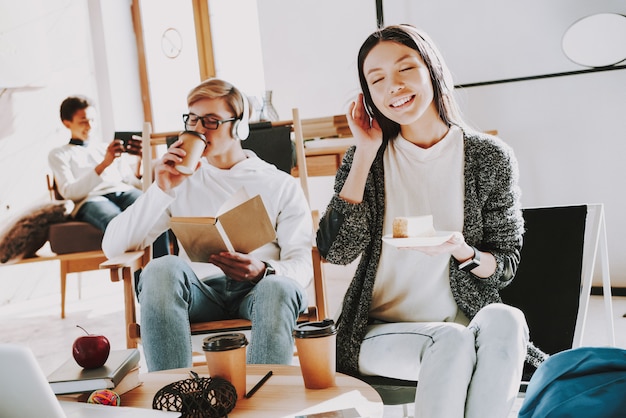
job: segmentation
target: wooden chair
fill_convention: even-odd
[[[106,261],[100,265],[101,268],[110,270],[111,280],[123,282],[124,286],[125,320],[127,332],[127,347],[135,348],[140,340],[140,326],[137,321],[136,297],[135,288],[135,276],[138,271],[145,266],[151,258],[149,250],[128,252],[120,256]],[[307,289],[310,295],[309,300],[314,301],[308,308],[304,314],[300,315],[298,322],[318,321],[327,317],[327,310],[325,292],[325,285],[320,255],[316,247],[312,246],[312,257],[314,276],[312,285]],[[145,123],[143,132],[144,150],[143,155],[144,177],[144,188],[151,184],[152,180],[151,171],[145,167],[151,167],[151,160],[155,155],[153,151],[156,146],[165,144],[168,137],[177,136],[176,132],[153,134],[149,123]],[[250,329],[251,325],[250,321],[243,319],[232,319],[191,324],[191,334],[199,334],[227,331]],[[251,129],[252,135],[255,129]],[[291,154],[291,149],[287,152]]]
[[[149,250],[128,252],[120,256],[107,260],[100,264],[100,268],[110,270],[111,280],[123,282],[124,304],[127,348],[136,348],[141,339],[140,326],[137,319],[135,284],[135,274],[141,270],[150,260]],[[317,248],[312,247],[312,255],[314,274],[312,288],[307,290],[314,295],[310,300],[314,301],[298,319],[298,323],[320,320],[326,318],[327,311],[325,295],[325,283],[321,266],[321,259]],[[231,319],[191,324],[191,331],[192,335],[226,331],[243,330],[250,329],[251,325],[250,321],[245,319]]]
[[[101,243],[104,233],[100,230],[87,222],[81,221],[69,220],[66,222],[52,225],[49,234],[49,238],[51,249],[55,254],[63,254],[93,251],[101,251]],[[47,185],[51,200],[65,200],[58,191],[56,182],[50,175],[46,175]]]
[[[101,250],[90,251],[64,254],[56,254],[52,253],[39,255],[36,257],[22,259],[16,264],[21,264],[37,262],[52,261],[58,261],[60,266],[61,304],[61,318],[65,318],[66,286],[68,273],[79,273],[89,271],[98,270],[101,264],[108,259]]]
[[[85,222],[69,221],[50,226],[48,239],[50,244],[51,254],[43,254],[37,257],[21,259],[20,264],[32,262],[53,261],[59,261],[61,301],[61,318],[65,318],[66,287],[68,274],[97,270],[102,262],[106,261],[106,257],[101,249],[102,231]],[[51,200],[64,200],[57,191],[55,183],[51,176],[47,174],[46,181]],[[80,277],[79,279],[79,298],[80,296]]]
[[[354,143],[347,121],[346,115],[337,115],[319,118],[304,119],[300,118],[298,109],[293,109],[293,121],[291,121],[294,133],[294,139],[296,150],[300,152],[297,162],[306,161],[306,166],[299,164],[292,170],[292,175],[300,177],[305,184],[308,176],[334,176],[341,163],[346,150]],[[307,172],[302,172],[305,167]]]

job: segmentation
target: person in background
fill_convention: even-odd
[[[60,106],[60,115],[62,123],[72,133],[69,143],[53,149],[49,152],[48,159],[59,194],[65,199],[72,200],[75,204],[72,215],[76,220],[85,221],[104,231],[111,220],[134,202],[141,194],[141,181],[136,175],[131,165],[121,157],[125,152],[141,157],[141,141],[131,141],[126,149],[122,140],[115,139],[106,145],[90,138],[95,110],[90,100],[81,96],[73,96],[65,99]]]
[[[444,61],[427,34],[410,25],[394,25],[376,31],[365,40],[358,53],[358,70],[362,93],[351,105],[347,119],[357,144],[347,152],[335,180],[335,192],[320,223],[316,241],[323,257],[331,263],[346,264],[360,257],[358,267],[346,293],[338,320],[337,370],[354,375],[376,375],[418,381],[414,416],[422,418],[445,417],[506,418],[518,393],[525,357],[537,366],[546,356],[529,342],[529,331],[522,311],[501,303],[498,290],[512,282],[519,261],[523,230],[517,163],[512,149],[496,137],[472,130],[462,119],[453,96],[454,85]],[[438,245],[400,248],[382,242],[384,236],[392,233],[393,218],[433,214],[435,230],[452,231],[448,240]]]
[[[207,144],[200,162],[191,175],[182,175],[175,167],[185,154],[179,138],[155,165],[155,182],[135,203],[110,223],[103,240],[104,253],[110,257],[132,250],[144,248],[157,236],[170,228],[171,217],[199,216],[215,216],[221,205],[243,187],[249,196],[260,194],[276,232],[276,240],[248,254],[223,252],[211,255],[205,263],[190,262],[185,253],[151,260],[141,274],[137,288],[141,311],[141,334],[145,357],[150,371],[192,366],[190,323],[236,318],[252,320],[251,339],[247,352],[247,363],[291,364],[294,350],[292,332],[298,316],[307,306],[306,288],[313,277],[311,256],[312,228],[311,212],[303,192],[296,179],[257,157],[253,152],[242,148],[241,142],[247,135],[249,115],[244,115],[246,97],[234,86],[223,80],[212,78],[203,82],[191,90],[187,98],[189,113],[182,116],[186,130],[193,130],[205,136]]]

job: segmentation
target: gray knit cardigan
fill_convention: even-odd
[[[517,161],[510,147],[494,136],[464,130],[464,169],[465,185],[463,234],[467,243],[494,255],[497,265],[495,272],[488,278],[482,279],[459,269],[456,261],[452,256],[450,262],[450,284],[453,296],[459,308],[471,320],[483,306],[501,301],[499,290],[511,282],[519,263],[524,224],[521,211]],[[321,220],[317,236],[317,245],[323,257],[331,263],[346,265],[361,256],[357,269],[344,297],[341,314],[337,322],[337,370],[354,375],[358,374],[358,360],[361,344],[370,321],[369,315],[375,278],[381,253],[385,202],[383,156],[387,141],[381,147],[371,167],[366,184],[363,201],[358,204],[350,204],[338,196],[349,173],[356,147],[348,149],[335,178],[335,193]],[[530,343],[528,349],[527,361],[537,367],[547,356]]]

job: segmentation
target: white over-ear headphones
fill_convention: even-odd
[[[250,130],[249,125],[249,105],[247,97],[244,95],[237,89],[234,86],[233,89],[238,93],[243,103],[243,111],[241,117],[233,122],[231,134],[235,139],[244,140],[248,138]]]

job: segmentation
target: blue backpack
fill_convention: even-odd
[[[626,350],[604,347],[581,347],[560,352],[551,356],[537,368],[528,385],[525,398],[517,418],[592,418],[596,417],[609,418],[626,418]]]

